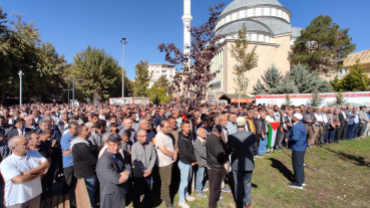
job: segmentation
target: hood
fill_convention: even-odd
[[[72,140],[70,144],[70,148],[72,149],[75,144],[84,143],[89,146],[90,146],[89,142],[79,137],[75,138],[77,139]]]

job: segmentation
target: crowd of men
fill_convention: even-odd
[[[84,180],[92,207],[111,208],[121,208],[126,206],[126,195],[132,200],[135,208],[144,203],[146,207],[152,207],[153,198],[152,193],[154,184],[160,184],[161,198],[168,208],[174,207],[170,187],[174,177],[173,173],[179,173],[179,207],[190,208],[186,201],[193,201],[200,197],[209,199],[208,207],[212,208],[222,204],[223,193],[231,194],[231,190],[225,186],[226,177],[231,177],[234,181],[234,197],[237,207],[251,207],[251,182],[255,159],[279,150],[284,146],[292,150],[293,168],[296,180],[289,187],[302,189],[305,184],[303,166],[306,148],[337,143],[341,140],[358,139],[369,135],[370,113],[365,106],[347,106],[314,108],[303,106],[293,106],[247,105],[240,108],[231,105],[207,104],[192,106],[183,103],[171,102],[157,106],[153,105],[110,105],[106,104],[73,106],[62,104],[29,104],[20,106],[0,107],[0,170],[3,177],[2,183],[5,202],[0,204],[9,207],[39,207],[40,200],[50,196],[56,177],[63,175],[63,193],[69,193],[72,207],[76,206],[75,189],[77,180]],[[279,122],[275,140],[268,145],[269,123]],[[195,181],[195,193],[191,193],[192,189],[189,185],[193,177]],[[159,175],[160,183],[155,183],[155,174]],[[141,202],[141,195],[145,196]],[[206,191],[210,192],[207,197]]]

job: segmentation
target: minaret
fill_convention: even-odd
[[[184,27],[184,48],[183,52],[184,54],[189,56],[191,52],[191,32],[190,34],[191,25],[193,18],[191,15],[191,0],[184,0],[184,14],[182,17],[182,19]],[[191,61],[190,58],[187,64],[190,66],[191,65]]]

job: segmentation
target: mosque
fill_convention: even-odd
[[[216,24],[215,33],[224,37],[220,41],[220,45],[218,51],[213,59],[211,67],[211,71],[220,71],[212,82],[213,86],[209,93],[213,97],[217,99],[225,99],[232,103],[236,101],[233,67],[238,63],[231,55],[230,50],[234,40],[238,38],[238,32],[245,25],[247,29],[247,38],[250,42],[248,49],[249,52],[257,45],[256,52],[258,56],[258,66],[250,71],[246,72],[246,76],[249,78],[248,95],[250,96],[254,86],[268,68],[274,65],[284,74],[290,70],[290,63],[288,59],[290,53],[295,39],[300,36],[300,32],[302,28],[293,27],[290,23],[293,14],[277,0],[233,0],[223,11]],[[251,102],[251,99],[242,99],[242,102]]]

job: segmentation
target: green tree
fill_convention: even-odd
[[[342,60],[349,54],[355,50],[356,44],[352,44],[352,38],[348,35],[349,29],[340,29],[340,26],[332,21],[332,17],[321,15],[314,19],[306,28],[301,31],[301,36],[295,41],[292,55],[289,61],[293,64],[303,63],[310,71],[316,71],[326,73],[330,71],[334,71],[340,68],[342,64]]]
[[[147,61],[143,60],[145,61],[140,61],[135,67],[135,71],[136,77],[134,85],[134,96],[137,97],[146,97],[147,95],[147,90],[152,74],[149,73],[148,65],[148,61]]]
[[[154,84],[153,86],[157,88],[163,88],[167,89],[170,85],[170,83],[166,77],[165,76],[161,76]]]
[[[298,88],[294,83],[294,81],[288,76],[287,76],[282,80],[280,81],[279,85],[275,88],[270,89],[269,93],[272,94],[285,94],[289,93],[291,94],[295,93],[299,93]]]
[[[153,87],[148,90],[148,97],[156,104],[168,102],[170,101],[170,99],[167,95],[167,92],[165,88],[158,88],[153,86]]]
[[[296,65],[292,65],[291,69],[288,75],[289,79],[293,80],[295,86],[296,85],[298,89],[299,94],[300,93],[310,93],[315,90],[319,92],[332,92],[332,89],[329,82],[325,81],[324,79],[320,77],[318,73],[312,72],[306,69],[306,67],[299,63]]]
[[[95,103],[96,102],[101,100],[105,100],[110,97],[110,91],[117,88],[117,84],[120,76],[119,76],[122,68],[118,66],[118,61],[114,59],[111,55],[107,54],[104,49],[98,49],[94,47],[89,46],[83,51],[77,52],[74,58],[74,62],[70,68],[69,75],[70,78],[81,78],[83,81],[76,82],[76,86],[81,92],[84,100],[87,97],[92,97]]]
[[[364,69],[362,64],[360,64],[360,59],[357,59],[355,65],[351,67],[348,74],[344,76],[340,81],[337,76],[335,78],[331,83],[335,91],[368,91],[370,88],[370,80],[369,76],[365,73],[364,74]]]
[[[323,98],[319,97],[319,95],[317,91],[318,90],[314,90],[312,93],[312,97],[310,101],[310,105],[313,107],[319,107],[323,101]]]
[[[253,91],[252,93],[253,95],[264,94],[269,94],[273,93],[272,90],[278,87],[280,83],[280,82],[283,78],[284,77],[281,72],[277,69],[275,65],[274,64],[271,68],[269,67],[264,73],[261,77],[264,83],[261,82],[260,79],[258,79],[257,84],[253,87]]]
[[[244,24],[242,30],[239,30],[238,35],[238,39],[236,39],[230,49],[231,55],[237,62],[233,69],[234,69],[233,73],[237,76],[234,78],[235,86],[234,88],[237,95],[238,93],[238,106],[240,109],[240,100],[241,94],[247,94],[248,83],[249,81],[245,74],[247,72],[258,66],[258,57],[255,51],[257,46],[254,47],[251,52],[247,53],[249,42],[247,39],[247,29]]]

